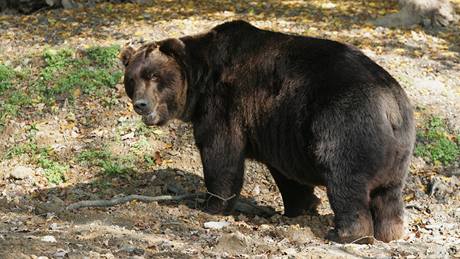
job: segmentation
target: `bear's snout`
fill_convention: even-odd
[[[140,115],[146,115],[150,113],[151,111],[151,106],[150,102],[146,99],[139,99],[133,102],[134,110]]]

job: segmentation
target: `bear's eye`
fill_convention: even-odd
[[[149,76],[149,80],[154,81],[158,81],[159,79],[159,78],[158,74],[150,74]]]

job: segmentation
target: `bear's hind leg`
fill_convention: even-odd
[[[329,179],[327,186],[327,192],[331,207],[334,212],[334,216],[335,228],[328,233],[327,238],[333,241],[343,243],[348,243],[352,242],[359,243],[373,243],[373,234],[374,234],[372,217],[369,206],[369,198],[366,184],[363,183],[358,179],[349,176],[337,179]]]
[[[289,179],[282,174],[277,170],[271,167],[268,167],[276,183],[281,194],[283,200],[284,210],[284,215],[288,217],[295,217],[304,214],[305,212],[314,213],[316,212],[316,208],[319,204],[320,200],[314,193],[314,186],[304,185],[297,182]]]
[[[370,205],[373,218],[374,226],[375,238],[385,242],[401,238],[404,230],[403,225],[403,217],[404,209],[403,211],[402,189],[401,184],[397,186],[387,187],[379,187],[371,192],[371,201]]]

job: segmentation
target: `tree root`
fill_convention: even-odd
[[[131,195],[120,197],[116,197],[109,200],[85,200],[74,203],[67,206],[65,210],[74,210],[82,208],[97,207],[110,207],[121,204],[136,200],[139,201],[149,203],[147,202],[164,201],[177,201],[189,199],[195,199],[199,202],[204,202],[204,198],[206,197],[206,193],[197,193],[193,194],[171,195],[152,196],[136,195]],[[258,215],[263,216],[271,216],[277,213],[271,208],[267,207],[263,207],[244,201],[240,200],[235,203],[235,210],[242,213]]]

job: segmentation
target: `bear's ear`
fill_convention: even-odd
[[[159,42],[158,43],[160,46],[159,50],[163,53],[169,56],[175,57],[176,58],[180,58],[185,55],[185,45],[180,39],[172,38],[171,39],[167,39]]]
[[[134,48],[130,47],[132,46],[126,46],[120,53],[120,59],[122,63],[123,63],[125,67],[128,66],[129,62],[131,58],[135,52]]]

